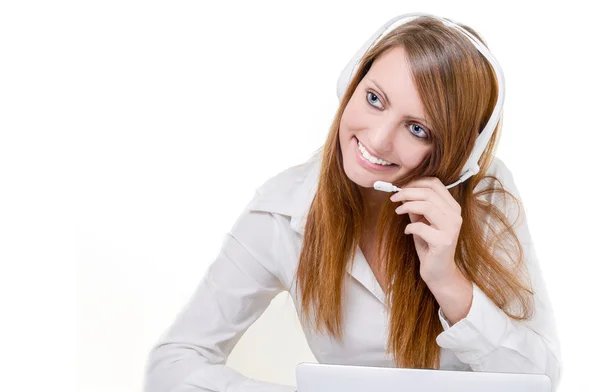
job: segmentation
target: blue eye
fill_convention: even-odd
[[[426,139],[428,137],[427,132],[424,131],[422,127],[417,124],[416,124],[412,123],[414,124],[409,124],[409,128],[414,125],[415,126],[422,130],[422,134],[425,136],[420,136],[415,133],[412,133],[417,137],[422,139]]]
[[[373,97],[375,98],[375,102],[380,101],[377,95],[371,92],[367,92],[367,96],[366,96],[368,104],[375,107],[381,109],[382,107],[374,105],[372,102],[371,97]]]

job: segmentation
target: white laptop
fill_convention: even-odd
[[[374,367],[339,365],[308,363],[299,363],[296,368],[297,392],[400,392],[436,392],[440,391],[449,392],[551,392],[551,379],[545,374],[502,373],[421,369]]]

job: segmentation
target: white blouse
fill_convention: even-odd
[[[321,150],[304,163],[287,169],[268,180],[261,186],[224,238],[221,249],[187,305],[151,350],[147,361],[144,384],[144,392],[189,392],[212,391],[241,392],[257,391],[272,392],[294,392],[294,387],[250,379],[225,365],[228,356],[242,335],[263,312],[275,296],[283,290],[288,290],[298,310],[300,308],[294,277],[299,258],[307,212],[316,191],[322,154]],[[541,373],[550,376],[554,392],[560,379],[561,357],[553,312],[528,228],[525,216],[521,218],[515,229],[521,242],[534,291],[535,311],[533,319],[519,322],[511,319],[500,309],[473,283],[473,303],[467,316],[451,326],[440,309],[439,318],[444,330],[435,340],[441,348],[440,369],[451,370],[528,373]],[[384,293],[359,247],[355,259],[348,268],[342,343],[303,325],[306,340],[316,359],[322,363],[394,367],[393,359],[386,353],[388,310],[384,302]],[[487,173],[497,176],[512,194],[521,199],[510,171],[496,156]]]

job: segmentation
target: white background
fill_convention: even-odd
[[[221,241],[258,186],[271,176],[304,160],[323,143],[338,103],[335,93],[338,74],[360,45],[387,19],[406,12],[428,12],[468,24],[481,34],[504,69],[507,86],[504,127],[498,154],[512,171],[526,208],[529,224],[556,314],[564,361],[560,391],[598,391],[597,360],[598,239],[598,126],[599,94],[597,20],[584,3],[447,1],[276,2],[130,1],[2,2],[0,8],[0,278],[2,370],[0,390],[140,391],[143,368],[149,349],[186,302],[219,249]]]

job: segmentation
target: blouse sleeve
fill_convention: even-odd
[[[525,211],[521,210],[521,216],[515,226],[516,233],[523,247],[525,263],[528,269],[534,293],[534,314],[532,319],[524,321],[513,320],[502,311],[477,285],[473,284],[473,298],[471,307],[466,317],[451,326],[440,307],[439,316],[444,330],[436,339],[439,346],[453,351],[459,360],[469,365],[473,371],[478,371],[546,374],[551,380],[553,392],[557,388],[561,375],[561,352],[555,324],[555,317],[528,227]],[[508,191],[521,200],[511,172],[500,160],[498,177]]]
[[[181,310],[175,320],[150,351],[145,370],[144,392],[197,392],[204,391],[245,392],[258,390],[268,392],[294,392],[294,387],[249,379],[225,364],[230,353],[243,334],[264,311],[274,297],[285,289],[280,278],[281,247],[276,246],[282,233],[273,214],[265,211],[253,211],[246,209],[237,220],[232,229],[225,237],[219,253],[208,269],[185,308]]]

